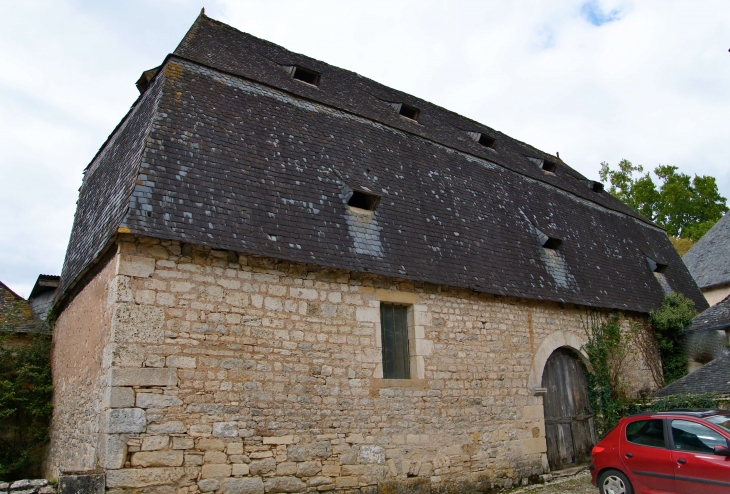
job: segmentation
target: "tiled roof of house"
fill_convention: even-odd
[[[656,392],[655,395],[660,397],[678,394],[699,394],[712,392],[725,393],[730,393],[730,354],[716,359],[693,372]]]
[[[593,184],[562,161],[481,124],[352,73],[288,51],[201,15],[178,47],[147,86],[149,75],[139,80],[144,93],[86,170],[59,291],[63,295],[101,253],[120,226],[134,233],[253,254],[477,290],[482,292],[646,312],[658,308],[668,287],[686,294],[702,311],[707,304],[669,240],[666,233]],[[348,200],[363,198],[378,203],[374,213],[348,207]],[[314,85],[295,79],[297,67],[319,74]]]
[[[28,301],[17,294],[0,281],[0,332],[14,332],[29,333],[46,332],[48,329],[46,325],[35,317]]]
[[[726,214],[684,255],[683,260],[699,286],[703,289],[730,283],[730,214]]]

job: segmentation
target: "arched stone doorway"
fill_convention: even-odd
[[[542,386],[546,391],[543,401],[546,435],[548,463],[552,471],[588,463],[591,457],[591,450],[596,441],[594,421],[588,397],[585,367],[578,356],[569,348],[558,348],[548,358],[543,371]]]

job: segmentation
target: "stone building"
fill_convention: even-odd
[[[0,282],[0,342],[10,347],[26,346],[30,341],[31,336],[35,334],[50,334],[50,328],[40,316],[34,312],[32,303],[13,291],[5,283]]]
[[[549,373],[563,373],[575,383],[585,383],[584,322],[589,312],[623,311],[628,319],[640,319],[660,305],[667,290],[680,290],[704,310],[706,302],[664,232],[558,159],[486,126],[361,76],[294,53],[201,15],[172,55],[137,81],[141,95],[86,169],[58,294],[54,354],[55,406],[49,473],[103,469],[109,492],[227,492],[377,491],[396,484],[420,491],[478,489],[515,484],[586,457],[593,434],[584,385],[569,389]],[[627,370],[632,392],[652,385],[641,359],[635,355]],[[546,419],[544,405],[558,401],[581,405]]]
[[[702,291],[709,304],[712,306],[730,296],[730,214],[725,214],[698,242],[683,258],[683,260]]]

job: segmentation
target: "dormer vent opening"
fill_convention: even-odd
[[[379,196],[362,191],[354,191],[347,202],[348,206],[367,211],[375,211],[380,200]]]
[[[314,86],[318,86],[320,78],[320,73],[307,69],[297,66],[295,66],[293,70],[292,77],[295,79]]]
[[[477,142],[483,146],[487,147],[488,148],[493,148],[496,142],[496,140],[484,134],[480,134]]]
[[[542,245],[544,248],[553,250],[557,250],[562,243],[562,240],[556,238],[550,237],[547,238],[547,239]]]
[[[553,162],[546,160],[542,160],[541,167],[542,170],[547,172],[554,173],[556,168],[556,164]]]
[[[482,145],[488,148],[493,149],[496,142],[495,138],[492,138],[485,134],[478,132],[467,132],[467,135],[472,139]]]
[[[537,228],[535,228],[540,244],[546,249],[557,250],[560,246],[562,244],[562,240],[557,238],[551,237],[546,234]]]
[[[603,192],[604,190],[604,185],[600,182],[595,181],[591,180],[581,180],[582,183],[593,191],[599,193]]]
[[[646,259],[649,266],[651,270],[655,273],[664,273],[668,265],[659,263],[651,258],[647,256]]]
[[[398,111],[400,115],[406,118],[416,121],[418,120],[419,113],[418,109],[405,104],[401,104]]]

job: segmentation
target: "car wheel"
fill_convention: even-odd
[[[601,474],[597,483],[601,494],[633,494],[633,489],[631,484],[627,477],[621,472],[617,470],[607,470]]]

